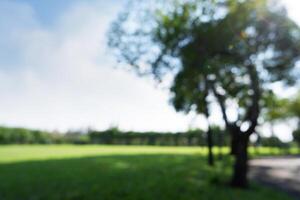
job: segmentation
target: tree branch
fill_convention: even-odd
[[[260,111],[259,101],[261,96],[261,90],[260,90],[258,74],[256,68],[253,64],[247,66],[248,71],[250,76],[251,82],[251,89],[253,90],[253,94],[251,96],[252,104],[249,108],[247,113],[246,120],[251,122],[251,124],[249,128],[244,132],[249,136],[254,132],[256,127],[258,123],[258,119]]]
[[[215,86],[213,84],[212,87],[211,87],[215,97],[216,97],[218,102],[220,106],[224,121],[225,121],[225,124],[227,128],[230,128],[231,126],[228,120],[228,117],[226,111],[225,105],[225,101],[223,95],[220,95],[216,90]]]

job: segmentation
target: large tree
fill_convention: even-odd
[[[171,100],[175,108],[179,111],[195,111],[209,116],[209,104],[215,101],[219,105],[226,128],[232,138],[232,152],[235,157],[235,161],[232,180],[232,185],[238,187],[247,187],[247,162],[248,158],[247,149],[250,135],[255,132],[261,108],[262,93],[271,88],[273,83],[280,82],[285,86],[292,85],[297,78],[295,64],[299,59],[300,53],[300,31],[297,25],[288,18],[285,9],[277,4],[264,0],[250,0],[246,1],[228,0],[185,0],[149,1],[135,1],[120,13],[119,17],[112,25],[109,34],[109,46],[113,48],[118,58],[136,69],[139,74],[151,74],[158,80],[173,77],[170,87],[172,94]]]

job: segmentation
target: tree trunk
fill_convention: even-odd
[[[207,137],[208,153],[208,163],[211,167],[212,166],[214,165],[213,150],[213,145],[212,136],[212,132],[210,127],[209,125],[207,132]]]
[[[239,131],[240,133],[239,127],[238,127],[234,125],[232,125],[229,130],[229,131],[231,135],[231,150],[230,154],[232,155],[236,155],[237,151],[238,144],[239,140],[238,142],[239,136]]]
[[[247,150],[249,138],[248,136],[242,135],[242,133],[238,133],[240,134],[236,135],[236,145],[237,145],[235,149],[236,150],[234,155],[235,157],[235,161],[233,171],[234,169],[232,178],[231,183],[233,187],[244,188],[246,188],[248,185],[247,175],[248,169],[248,164],[247,166],[248,158],[248,154]]]
[[[230,154],[232,155],[236,155],[237,151],[237,144],[238,146],[237,142],[238,144],[237,137],[233,135],[231,135],[231,150]]]

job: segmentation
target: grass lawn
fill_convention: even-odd
[[[289,198],[282,193],[256,185],[247,190],[235,190],[227,187],[225,183],[230,175],[230,162],[227,157],[223,163],[218,163],[214,169],[206,166],[206,149],[197,147],[177,147],[103,146],[89,145],[85,146],[57,145],[42,146],[38,145],[10,145],[8,146],[0,146],[0,200],[56,200],[115,199],[152,200],[156,199],[185,200],[251,200],[270,199],[275,200],[288,200]],[[222,152],[229,152],[225,147]],[[261,152],[267,151],[262,149]]]

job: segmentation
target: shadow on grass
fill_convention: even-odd
[[[207,200],[222,199],[226,200],[245,199],[264,199],[281,200],[288,199],[283,195],[263,188],[257,187],[247,191],[233,190],[224,185],[212,183],[211,179],[216,182],[224,180],[228,177],[230,170],[222,165],[218,165],[215,169],[207,168],[205,157],[182,155],[140,155],[120,156],[114,155],[112,156],[101,156],[67,159],[35,161],[30,161],[17,163],[5,164],[0,164],[0,199],[7,200],[36,200],[41,199],[46,200],[50,199],[57,200],[61,200],[110,199],[114,200],[125,199],[140,199],[151,200],[156,199],[197,200],[202,199]]]

